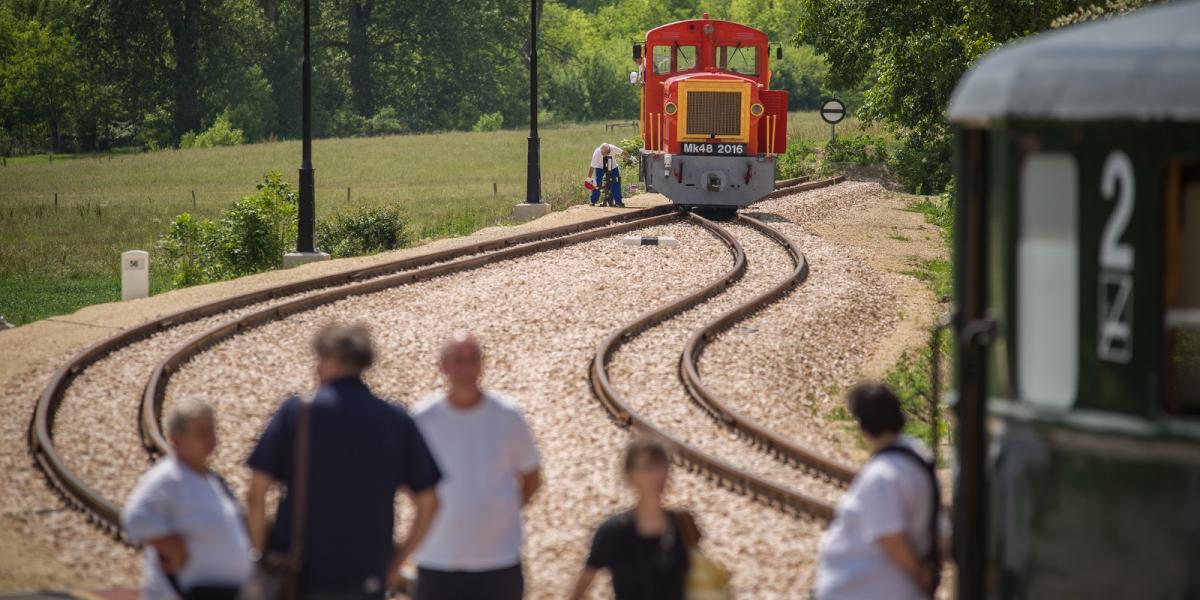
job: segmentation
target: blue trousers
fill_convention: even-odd
[[[612,197],[615,204],[619,205],[623,204],[620,176],[619,168],[615,167],[611,170],[613,183],[609,186],[612,191]],[[603,169],[595,169],[595,180],[596,188],[592,190],[590,202],[594,204],[600,200],[601,188],[603,185]]]

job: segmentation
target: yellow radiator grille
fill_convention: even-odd
[[[686,135],[691,136],[741,136],[742,110],[742,92],[706,91],[687,91]]]

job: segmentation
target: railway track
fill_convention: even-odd
[[[746,253],[738,239],[724,227],[697,215],[688,216],[725,243],[733,259],[730,269],[693,294],[647,312],[614,331],[599,344],[591,364],[590,375],[594,393],[618,424],[663,438],[671,448],[676,459],[688,466],[702,470],[718,482],[790,513],[828,520],[833,517],[833,507],[828,502],[741,467],[696,443],[690,443],[648,415],[653,409],[638,410],[619,390],[609,372],[609,366],[618,350],[642,334],[708,301],[719,297],[744,277],[748,263]],[[786,250],[794,265],[789,276],[749,300],[733,307],[690,332],[680,357],[678,376],[686,392],[716,421],[770,454],[840,487],[854,477],[852,470],[818,455],[779,436],[760,424],[743,416],[705,386],[697,365],[705,346],[720,333],[739,323],[785,295],[807,277],[807,265],[801,252],[790,239],[758,220],[739,215],[736,222],[762,234]]]
[[[180,366],[209,347],[236,334],[342,298],[383,290],[564,246],[670,221],[680,217],[669,205],[610,216],[561,227],[509,237],[244,294],[163,317],[108,338],[80,352],[56,372],[38,400],[29,428],[28,445],[36,465],[70,506],[82,512],[92,523],[121,541],[118,504],[99,493],[67,465],[54,443],[54,419],[67,391],[76,379],[104,358],[163,332],[232,312],[245,313],[193,336],[157,363],[147,379],[138,404],[137,426],[141,442],[152,457],[167,451],[161,425],[161,409],[168,379]],[[707,456],[685,446],[674,445],[678,455],[740,489],[798,512],[827,518],[831,514],[826,504],[796,497],[790,490],[740,471],[716,457]],[[726,422],[756,440],[769,431],[743,419]],[[786,189],[789,193],[837,183],[841,178],[814,182],[801,182]],[[788,456],[800,456],[796,449],[777,443]],[[812,466],[818,461],[796,460],[797,464]],[[825,469],[832,477],[837,470]]]
[[[89,368],[109,355],[161,332],[219,314],[325,289],[314,298],[349,286],[365,293],[370,288],[383,290],[380,280],[399,286],[413,281],[405,271],[424,271],[420,279],[478,267],[489,262],[522,255],[567,244],[610,235],[676,218],[671,206],[663,206],[605,217],[541,231],[522,234],[346,272],[302,281],[236,296],[169,315],[127,330],[86,348],[57,370],[36,403],[28,434],[28,445],[35,464],[68,505],[84,514],[87,519],[102,530],[121,541],[118,505],[98,492],[71,469],[55,446],[53,432],[55,418],[64,396],[73,382]],[[144,431],[146,447],[157,452],[165,447],[159,422],[148,428],[139,410],[139,430]],[[277,317],[283,316],[273,306],[254,313],[260,319],[274,311]],[[303,306],[294,299],[282,303],[294,312]]]
[[[706,346],[721,334],[753,316],[757,312],[782,298],[804,281],[808,275],[808,265],[803,254],[795,243],[775,229],[754,218],[742,215],[737,219],[775,241],[787,251],[795,267],[789,276],[747,303],[731,308],[694,331],[688,338],[680,359],[680,378],[689,395],[718,422],[791,463],[842,484],[848,484],[856,473],[851,469],[832,461],[796,444],[736,410],[731,404],[706,386],[700,374],[699,364]]]

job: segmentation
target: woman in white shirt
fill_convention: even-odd
[[[898,398],[884,385],[864,382],[848,392],[848,404],[873,455],[856,476],[837,507],[834,519],[822,540],[814,597],[818,600],[873,600],[879,598],[902,600],[920,600],[934,595],[940,564],[940,554],[933,524],[945,529],[937,503],[939,496],[934,468],[924,446],[916,439],[901,435],[905,421]]]
[[[202,402],[186,400],[173,410],[168,420],[168,435],[174,451],[161,459],[141,477],[122,511],[121,520],[128,540],[145,546],[143,600],[168,600],[182,597],[188,600],[231,600],[237,597],[237,590],[250,576],[252,568],[251,549],[241,508],[223,481],[208,468],[208,460],[217,443],[212,409]]]

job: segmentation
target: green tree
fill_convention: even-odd
[[[942,115],[955,85],[970,65],[984,53],[1001,44],[1049,28],[1055,19],[1102,4],[1096,0],[928,0],[920,2],[895,2],[888,0],[799,0],[797,42],[814,46],[828,61],[831,86],[852,87],[872,78],[858,116],[887,123],[905,143],[898,156],[901,174],[910,187],[929,193],[940,191],[949,180],[950,134]]]
[[[229,106],[237,105],[248,87],[253,88],[255,82],[247,79],[259,57],[254,46],[257,8],[251,0],[94,0],[73,25],[82,42],[89,50],[89,67],[105,75],[101,85],[114,87],[127,110],[122,119],[139,123],[161,110],[170,116],[165,138],[158,142],[174,144],[186,131],[200,131],[202,122]]]
[[[54,30],[35,19],[21,21],[10,12],[0,10],[0,122],[10,132],[24,125],[27,136],[48,136],[52,150],[61,148],[64,132],[76,108],[77,92],[82,79],[76,40],[67,32]]]

